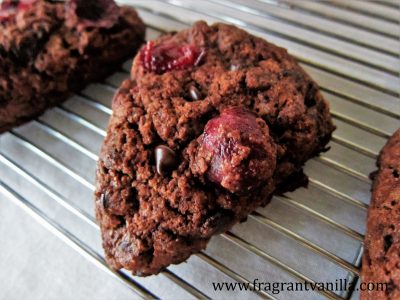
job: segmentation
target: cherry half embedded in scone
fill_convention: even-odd
[[[0,22],[8,20],[16,15],[18,11],[22,11],[27,9],[37,0],[18,0],[20,1],[12,0],[4,0],[0,5]]]
[[[68,0],[66,10],[67,20],[75,20],[78,24],[78,29],[82,29],[90,27],[99,28],[111,28],[117,21],[119,17],[119,8],[116,3],[112,0]]]
[[[233,193],[244,193],[266,183],[272,176],[274,172],[276,164],[276,148],[269,134],[269,130],[267,124],[261,119],[251,112],[240,107],[234,107],[225,110],[217,117],[213,118],[206,124],[204,132],[200,140],[200,147],[199,154],[208,162],[209,166],[206,173],[207,178],[211,181],[218,184]]]
[[[157,74],[161,74],[167,71],[174,70],[179,70],[199,65],[205,53],[205,50],[189,44],[178,45],[170,44],[162,45],[164,44],[156,45],[155,46],[153,41],[148,41],[146,45],[140,50],[140,58],[143,65],[146,70]]]
[[[16,14],[17,10],[18,3],[8,0],[9,1],[5,1],[0,4],[0,22],[5,21],[9,19]]]

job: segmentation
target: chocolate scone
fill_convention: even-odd
[[[96,214],[101,227],[107,262],[116,269],[123,267],[138,275],[156,274],[169,265],[184,261],[192,254],[204,249],[212,235],[226,231],[259,206],[267,204],[273,193],[293,186],[293,181],[306,160],[324,150],[334,128],[327,104],[322,97],[316,84],[286,51],[233,26],[222,24],[208,25],[201,20],[185,31],[165,35],[144,45],[134,60],[130,79],[123,82],[113,101],[113,113],[98,164],[96,198]]]
[[[372,197],[368,213],[367,230],[364,245],[364,253],[362,265],[362,280],[365,284],[372,283],[382,283],[387,284],[387,288],[381,291],[375,290],[361,292],[361,299],[400,299],[400,128],[393,135],[382,150],[377,161],[378,171],[373,174],[373,178]]]
[[[101,79],[112,71],[127,58],[133,55],[143,42],[145,29],[144,25],[133,8],[125,7],[118,7],[113,0],[71,0],[66,2],[37,0],[5,0],[0,5],[0,133],[14,126],[27,121],[44,111],[47,107],[52,106],[65,100],[71,92],[76,92],[90,82]]]

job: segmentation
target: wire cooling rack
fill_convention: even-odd
[[[98,226],[94,219],[93,199],[95,163],[111,112],[110,106],[112,97],[121,81],[128,77],[131,61],[126,62],[121,69],[103,82],[93,84],[61,105],[50,110],[37,119],[0,137],[0,187],[1,201],[12,201],[55,235],[101,270],[130,287],[134,298],[198,298],[341,299],[356,299],[359,294],[342,291],[284,292],[275,295],[270,291],[243,292],[215,291],[211,282],[249,282],[251,287],[254,279],[267,282],[333,282],[337,279],[344,278],[356,285],[358,279],[365,223],[370,195],[369,173],[373,170],[377,154],[388,138],[399,126],[400,112],[399,90],[400,50],[400,9],[397,0],[383,0],[378,2],[333,0],[323,2],[288,0],[275,1],[235,0],[186,1],[170,0],[166,1],[120,1],[121,3],[134,5],[147,25],[147,38],[151,39],[166,31],[183,29],[197,20],[232,23],[285,48],[298,59],[302,66],[319,84],[325,97],[329,101],[337,129],[330,144],[331,150],[305,164],[305,170],[310,178],[309,189],[300,189],[283,197],[274,197],[269,205],[252,213],[247,222],[235,226],[231,231],[213,238],[206,250],[190,258],[187,263],[170,267],[159,275],[146,278],[135,277],[123,270],[116,272],[109,269],[104,261]]]

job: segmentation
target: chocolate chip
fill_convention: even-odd
[[[241,65],[238,63],[234,63],[230,65],[229,70],[232,71],[236,71],[240,69]]]
[[[385,235],[384,238],[384,251],[387,252],[393,243],[393,239],[392,235]]]
[[[189,93],[191,98],[196,101],[196,100],[200,100],[201,98],[201,94],[199,90],[193,85],[192,84],[189,88]]]
[[[223,227],[230,223],[233,219],[233,218],[232,214],[224,214],[217,212],[217,213],[213,215],[206,220],[207,225],[211,227]]]
[[[236,71],[242,69],[247,65],[246,61],[242,58],[240,58],[232,61],[231,62],[230,67],[229,65],[229,70],[232,71]]]
[[[101,18],[104,13],[106,9],[106,1],[89,1],[77,0],[73,0],[73,2],[75,2],[77,6],[76,11],[77,16],[80,18],[95,21]]]
[[[108,205],[108,194],[109,193],[105,192],[101,194],[100,199],[101,207],[102,205],[103,209],[107,209]]]
[[[177,161],[175,151],[170,148],[164,145],[160,145],[156,147],[155,152],[156,169],[158,174],[163,175],[164,175],[165,171],[176,165]]]
[[[215,234],[222,233],[227,230],[226,229],[227,225],[231,224],[232,220],[234,219],[233,214],[232,212],[225,210],[224,210],[220,212],[217,212],[206,219],[203,225],[205,229],[210,230]]]
[[[66,2],[66,18],[77,18],[78,22],[77,26],[79,31],[84,29],[88,30],[92,30],[94,28],[106,28],[108,29],[114,26],[118,20],[120,15],[120,11],[118,6],[114,1],[106,0],[70,0]],[[71,24],[67,24],[67,26],[71,26]]]
[[[318,90],[318,87],[312,82],[310,82],[307,88],[307,91],[305,97],[304,102],[307,107],[311,107],[315,105],[316,104],[316,100],[315,97]]]

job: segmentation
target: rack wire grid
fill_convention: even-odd
[[[357,299],[359,294],[344,291],[282,292],[275,294],[265,291],[249,292],[215,291],[211,282],[250,282],[250,287],[255,278],[268,282],[334,282],[339,278],[346,278],[355,285],[359,280],[363,241],[370,191],[369,173],[374,170],[377,154],[388,138],[399,127],[400,113],[400,57],[400,8],[397,0],[383,0],[378,2],[334,0],[327,1],[267,0],[212,0],[208,1],[188,0],[169,0],[165,1],[119,1],[134,6],[147,25],[147,39],[156,38],[161,32],[184,29],[200,18],[210,23],[219,22],[231,23],[285,48],[298,59],[302,67],[318,82],[325,97],[330,103],[336,129],[330,144],[330,151],[306,163],[305,170],[311,180],[308,189],[299,189],[284,196],[275,196],[269,205],[252,213],[246,222],[221,235],[214,237],[205,251],[191,257],[187,263],[171,266],[159,275],[145,278],[134,277],[124,270],[116,272],[108,268],[104,260],[98,225],[94,218],[93,198],[95,165],[111,111],[110,106],[113,95],[122,80],[129,77],[131,60],[126,62],[120,70],[102,82],[91,84],[81,92],[28,124],[0,136],[0,187],[1,201],[11,201],[101,270],[130,288],[134,298],[172,298],[176,299],[211,298],[327,299]]]

